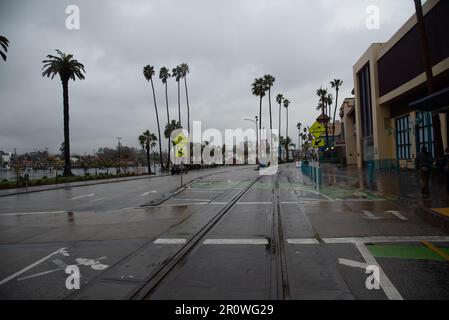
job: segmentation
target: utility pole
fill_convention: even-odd
[[[121,169],[120,167],[121,155],[121,142],[122,138],[120,137],[116,137],[116,138],[118,141],[118,162],[119,166],[118,169],[117,174],[119,174]]]
[[[416,11],[417,23],[417,27],[420,35],[421,45],[421,52],[426,75],[427,82],[427,87],[428,95],[432,95],[435,91],[434,78],[432,68],[431,56],[430,51],[428,38],[425,24],[423,10],[421,0],[414,0],[415,7]],[[443,145],[441,129],[441,124],[440,120],[439,113],[432,113],[432,118],[434,135],[435,147],[435,157],[438,158],[442,157],[444,151],[443,149]],[[431,152],[430,148],[428,152]]]

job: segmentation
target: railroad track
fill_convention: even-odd
[[[237,194],[233,197],[231,201],[224,207],[205,225],[196,233],[170,258],[154,272],[138,287],[129,295],[128,299],[136,300],[149,299],[161,283],[170,273],[177,266],[198,246],[202,244],[207,235],[214,227],[237,203],[244,195],[248,193],[251,189],[262,177],[258,177],[253,180]],[[272,210],[270,215],[271,237],[269,240],[270,258],[270,290],[269,297],[273,300],[280,300],[289,299],[289,293],[282,226],[282,221],[280,213],[281,209],[279,199],[279,177],[276,176],[272,191],[273,193],[273,201]]]

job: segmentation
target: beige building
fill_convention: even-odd
[[[342,123],[342,138],[344,141],[344,155],[346,160],[346,164],[351,165],[357,165],[357,157],[356,134],[355,109],[355,98],[346,98],[340,108],[340,116]]]
[[[388,42],[372,44],[354,65],[353,69],[355,96],[355,112],[356,134],[355,138],[357,166],[361,167],[368,161],[375,161],[377,167],[394,166],[409,167],[413,165],[418,150],[425,146],[435,155],[435,136],[432,113],[439,113],[444,148],[448,146],[448,122],[447,111],[449,111],[449,38],[447,34],[449,27],[449,0],[428,0],[423,6],[425,25],[427,33],[434,78],[435,94],[428,96],[424,66],[421,49],[420,35],[415,14],[392,36]],[[343,107],[343,122],[348,113],[345,112]],[[353,135],[345,135],[346,139]]]

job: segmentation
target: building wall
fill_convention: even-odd
[[[357,154],[356,137],[354,128],[355,124],[355,111],[350,117],[348,114],[354,106],[355,102],[353,98],[345,99],[342,105],[341,109],[342,113],[342,119],[344,131],[346,164],[351,165],[357,165]]]
[[[425,86],[426,78],[422,64],[419,39],[416,26],[417,22],[415,14],[398,30],[388,42],[372,44],[356,63],[353,68],[355,96],[355,105],[357,128],[356,132],[357,164],[361,168],[364,163],[364,154],[367,150],[363,147],[362,130],[362,122],[359,77],[360,71],[368,64],[370,68],[370,79],[372,107],[374,155],[373,160],[397,160],[396,130],[396,117],[408,115],[410,123],[409,137],[411,145],[411,155],[409,161],[401,161],[401,166],[409,167],[416,155],[415,127],[416,111],[407,109],[410,100],[426,95]],[[441,0],[428,0],[423,6],[431,50],[434,77],[447,74],[449,67],[449,37],[441,29],[449,25],[449,1]],[[448,145],[446,115],[440,115],[444,147]],[[445,79],[440,85],[447,86],[447,82]]]

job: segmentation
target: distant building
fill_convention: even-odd
[[[354,65],[353,72],[355,91],[355,110],[357,165],[362,168],[368,161],[374,161],[376,166],[395,165],[399,163],[400,167],[410,166],[422,146],[426,146],[431,152],[435,153],[434,127],[432,121],[432,113],[438,112],[440,118],[442,138],[444,147],[448,147],[448,141],[449,81],[449,0],[428,0],[423,6],[425,25],[427,32],[436,93],[428,97],[426,82],[426,77],[422,55],[420,34],[418,29],[416,15],[412,16],[392,37],[388,42],[372,44]]]
[[[342,138],[344,141],[344,152],[346,164],[351,165],[357,165],[357,157],[356,134],[356,129],[355,106],[355,98],[346,98],[340,108],[340,116],[342,123]]]

